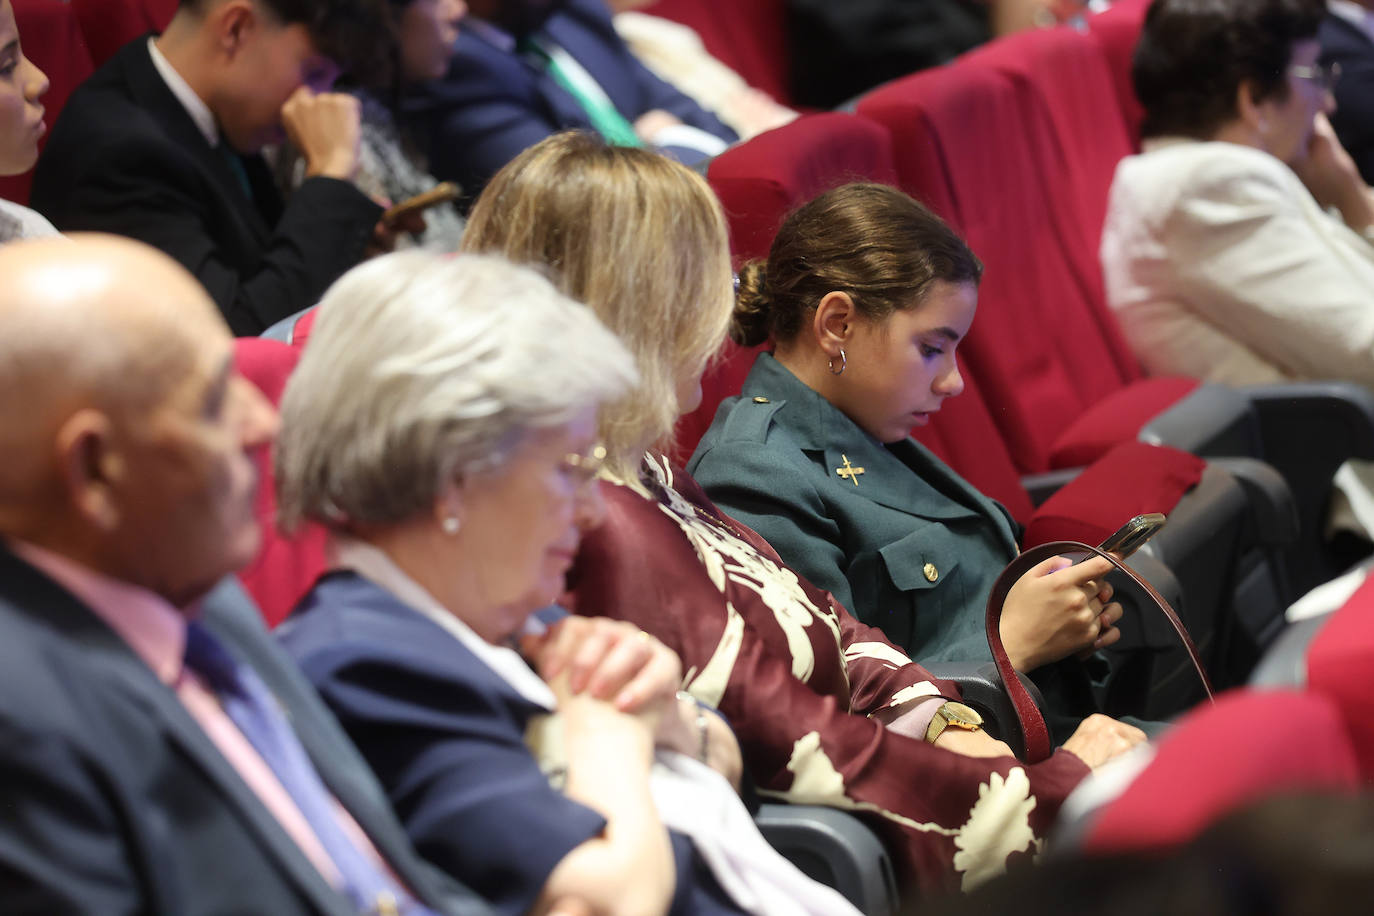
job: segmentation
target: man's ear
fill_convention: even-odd
[[[852,337],[858,316],[856,307],[849,294],[841,291],[833,291],[826,294],[819,303],[813,317],[812,330],[822,351],[832,358],[838,357],[840,351]]]
[[[230,0],[212,8],[208,14],[217,46],[221,52],[231,59],[236,57],[259,23],[258,13],[250,0]]]
[[[89,408],[76,412],[60,426],[55,442],[56,463],[66,495],[77,514],[102,531],[109,532],[117,528],[121,520],[121,512],[115,489],[125,472],[125,463],[113,440],[113,425],[108,416],[94,409]]]

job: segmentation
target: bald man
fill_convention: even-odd
[[[260,540],[252,509],[255,482],[250,450],[267,446],[277,428],[274,410],[235,370],[229,330],[197,280],[169,258],[139,243],[105,235],[11,243],[0,253],[0,548],[0,908],[7,914],[226,914],[487,913],[485,905],[417,860],[367,768],[307,685],[271,641],[243,593],[218,582],[252,557]]]

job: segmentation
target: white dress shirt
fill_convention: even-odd
[[[219,132],[215,118],[209,108],[159,50],[156,45],[156,39],[151,36],[148,40],[148,49],[153,65],[172,93],[181,104],[212,148],[219,145]]]

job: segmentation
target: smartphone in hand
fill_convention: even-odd
[[[1098,546],[1101,551],[1114,554],[1124,560],[1136,551],[1166,525],[1167,517],[1159,512],[1135,516]]]

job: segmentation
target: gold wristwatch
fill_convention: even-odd
[[[959,702],[947,701],[939,707],[931,721],[925,736],[927,742],[934,743],[945,730],[950,727],[966,731],[976,731],[981,729],[983,722],[982,716],[972,708]]]

